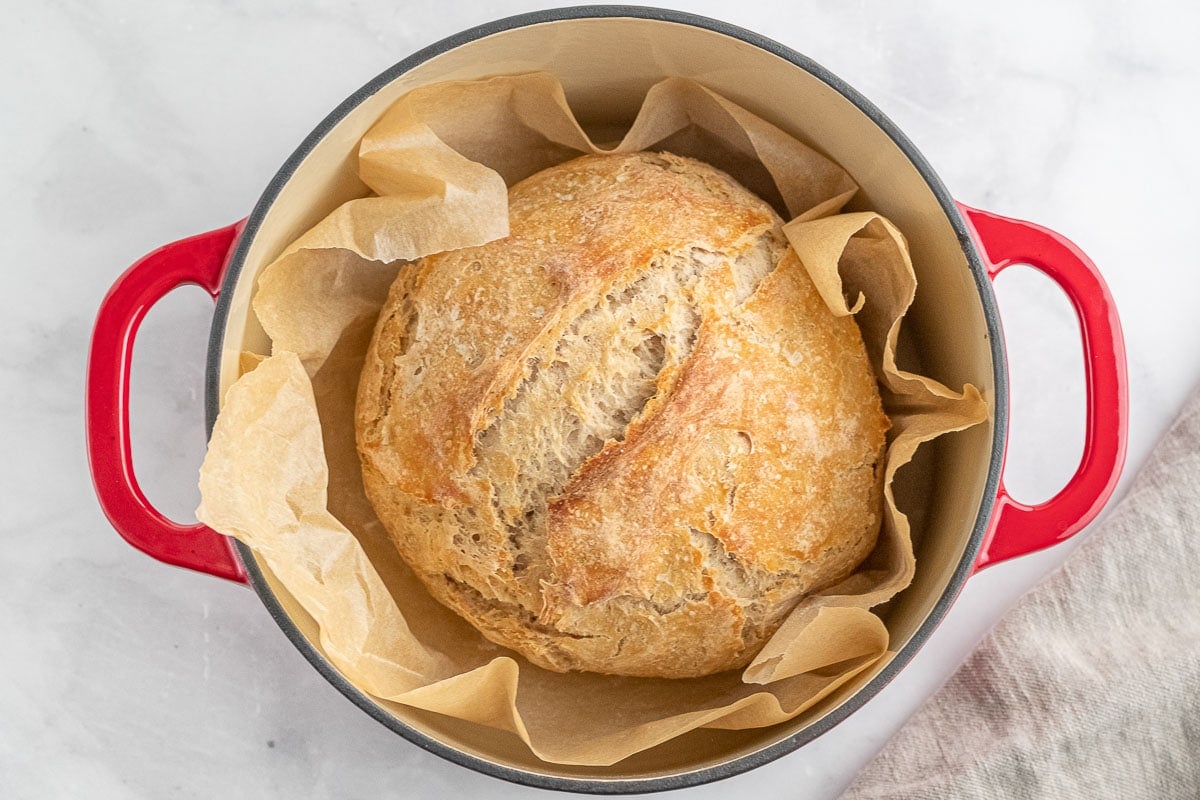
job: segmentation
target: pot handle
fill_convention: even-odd
[[[100,507],[119,534],[131,545],[164,562],[246,584],[247,574],[233,547],[231,540],[202,524],[183,525],[168,519],[150,504],[137,482],[132,463],[129,428],[129,378],[133,346],[138,327],[150,308],[170,291],[187,284],[200,285],[216,300],[232,248],[244,222],[168,244],[143,257],[118,278],[101,303],[93,332],[87,370],[85,421],[89,463]]]
[[[1001,481],[990,535],[982,545],[975,570],[1048,547],[1072,536],[1094,519],[1115,489],[1125,459],[1128,425],[1128,380],[1122,331],[1112,295],[1092,261],[1064,236],[1032,223],[1008,218],[958,204],[983,250],[990,279],[1013,264],[1025,264],[1040,270],[1062,288],[1073,305],[1080,324],[1085,371],[1086,399],[1085,441],[1081,463],[1064,488],[1050,500],[1031,506],[1012,499]]]

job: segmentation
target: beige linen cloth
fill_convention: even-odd
[[[843,800],[1022,798],[1071,799],[1141,798],[1195,800],[1200,797],[1200,394],[1197,390],[1124,499],[1058,572],[1022,600],[943,689],[905,726],[843,796]]]

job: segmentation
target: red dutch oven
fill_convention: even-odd
[[[1124,460],[1128,407],[1124,345],[1113,299],[1094,265],[1072,242],[1040,226],[967,207],[954,201],[923,156],[875,106],[825,69],[776,42],[742,29],[694,15],[648,8],[579,7],[513,17],[466,31],[414,54],[364,86],[325,119],[282,166],[247,220],[167,245],[134,264],[117,280],[100,306],[88,366],[86,421],[90,463],[100,505],[118,532],[133,546],[165,562],[252,586],[291,641],[328,680],[371,716],[425,749],[482,772],[531,786],[598,793],[642,792],[693,785],[741,773],[813,740],[859,708],[909,662],[953,603],[966,580],[979,569],[1062,542],[1093,520],[1114,489]],[[250,550],[202,525],[173,523],[152,507],[138,486],[131,460],[128,409],[130,360],[137,329],[149,308],[168,292],[187,283],[204,287],[216,301],[206,379],[207,422],[211,432],[225,390],[237,377],[237,355],[246,350],[269,354],[269,343],[248,309],[255,277],[292,239],[343,201],[367,193],[353,174],[354,148],[363,131],[399,96],[429,82],[544,69],[557,74],[584,125],[627,124],[649,85],[668,75],[690,76],[813,145],[841,163],[863,187],[855,207],[871,207],[892,219],[909,239],[920,287],[906,324],[919,350],[922,369],[950,386],[974,383],[993,404],[991,423],[945,437],[933,449],[934,468],[912,514],[918,570],[913,584],[882,610],[894,652],[817,706],[789,723],[760,730],[692,733],[609,767],[560,766],[540,762],[510,736],[434,715],[385,708],[344,679],[319,652],[315,624]],[[1008,387],[1002,330],[992,287],[994,276],[1013,264],[1030,265],[1061,285],[1078,315],[1085,364],[1086,430],[1082,462],[1064,489],[1046,502],[1026,506],[1007,495],[1002,478],[1007,431]]]

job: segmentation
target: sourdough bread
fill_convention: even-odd
[[[833,317],[781,233],[781,221],[771,208],[714,167],[664,153],[586,156],[535,174],[510,189],[510,236],[483,246],[438,254],[402,268],[378,321],[359,385],[356,425],[366,491],[400,553],[437,599],[467,619],[486,636],[548,669],[666,677],[698,676],[745,665],[803,596],[846,578],[873,549],[880,525],[885,415],[854,319]]]

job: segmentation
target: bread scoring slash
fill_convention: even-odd
[[[881,521],[883,452],[888,424],[857,325],[851,317],[833,317],[782,235],[782,222],[770,206],[710,165],[664,153],[585,156],[535,174],[510,189],[510,236],[485,245],[430,256],[401,269],[378,321],[358,389],[356,429],[366,491],[397,549],[435,598],[471,622],[483,635],[545,668],[640,676],[695,677],[746,665],[802,597],[848,577],[874,547]]]

